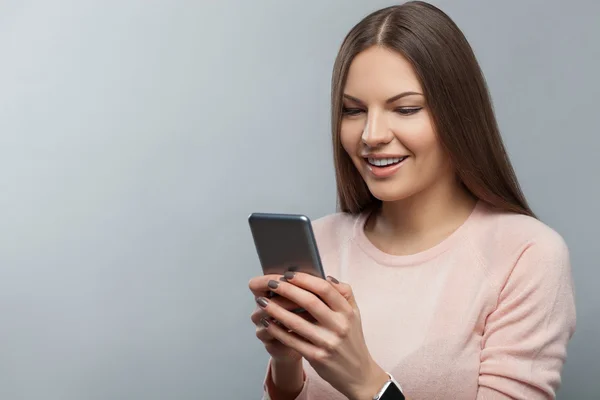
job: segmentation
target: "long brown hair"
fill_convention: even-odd
[[[522,192],[502,141],[485,79],[471,47],[462,32],[444,12],[434,6],[422,1],[411,1],[400,5],[388,7],[372,13],[359,22],[348,34],[342,44],[335,62],[332,79],[332,134],[339,210],[344,212],[357,213],[379,204],[378,200],[373,196],[341,144],[340,137],[343,92],[351,62],[358,53],[376,44],[397,52],[411,63],[422,85],[439,139],[448,154],[460,181],[472,195],[497,209],[534,216]]]

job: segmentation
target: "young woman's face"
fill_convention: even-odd
[[[454,175],[450,169],[450,163],[438,140],[420,83],[410,63],[398,53],[378,46],[374,46],[362,52],[355,57],[350,67],[346,85],[344,89],[344,108],[341,127],[341,138],[342,146],[349,155],[373,195],[383,201],[392,201],[403,200],[424,190],[443,180],[451,179]]]

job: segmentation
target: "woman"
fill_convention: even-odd
[[[385,392],[383,399],[403,398],[389,389],[396,384],[409,399],[547,399],[555,396],[566,355],[566,346],[575,329],[575,308],[568,250],[560,235],[535,218],[523,195],[504,149],[483,76],[468,42],[448,16],[433,6],[420,1],[378,10],[357,24],[345,38],[334,66],[332,97],[332,128],[337,187],[340,212],[315,221],[313,225],[325,269],[332,276],[325,280],[298,273],[255,277],[249,284],[259,306],[252,316],[258,335],[271,356],[265,383],[266,399],[372,399]],[[300,305],[312,316],[306,319],[287,310]],[[281,296],[267,299],[269,290]]]

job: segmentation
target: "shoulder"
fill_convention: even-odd
[[[538,262],[550,263],[559,266],[568,267],[569,261],[569,249],[563,237],[555,230],[540,220],[529,216],[508,212],[498,211],[482,206],[477,222],[473,227],[473,231],[471,235],[471,243],[487,268],[494,270],[503,265],[516,265],[526,254],[528,259],[534,259]]]
[[[493,278],[488,281],[495,287],[492,310],[486,317],[482,346],[479,384],[481,393],[500,392],[508,395],[519,393],[525,398],[552,397],[560,382],[560,373],[566,357],[566,346],[576,328],[576,311],[568,248],[562,236],[546,224],[532,217],[510,213],[487,210],[481,214],[470,237],[489,275]]]
[[[325,253],[337,249],[353,236],[356,223],[361,215],[356,215],[340,212],[336,212],[316,219],[312,221],[312,227],[316,240],[321,252]]]
[[[487,274],[493,279],[489,280],[499,294],[499,303],[514,295],[516,300],[512,305],[527,303],[537,303],[539,308],[547,311],[547,306],[554,304],[558,301],[563,304],[565,318],[575,317],[574,286],[569,249],[565,240],[558,232],[543,222],[533,217],[498,211],[487,210],[483,214],[479,224],[479,235],[472,235],[472,241],[476,241],[476,247]]]

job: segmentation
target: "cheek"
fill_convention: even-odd
[[[415,157],[416,161],[420,164],[424,162],[429,163],[438,159],[442,156],[443,152],[432,123],[428,115],[424,113],[418,118],[402,121],[402,129],[398,128],[398,139],[408,150]]]
[[[354,152],[353,151],[353,144],[352,142],[344,130],[342,129],[340,133],[340,138],[341,144],[344,149],[351,157]]]
[[[414,140],[413,145],[415,153],[415,166],[418,172],[417,173],[420,177],[426,180],[430,180],[426,177],[433,179],[446,174],[450,169],[449,159],[442,147],[436,135],[432,131],[430,134],[422,137],[418,140]]]
[[[356,123],[359,121],[343,121],[341,125],[340,134],[340,139],[343,149],[349,154],[352,159],[354,159],[358,153],[359,147],[361,140],[362,131],[360,123]]]
[[[433,158],[436,158],[439,153],[440,147],[436,137],[433,133],[426,132],[422,135],[414,136],[409,136],[405,137],[404,142],[410,151],[415,156],[418,161],[425,160],[429,160]]]

